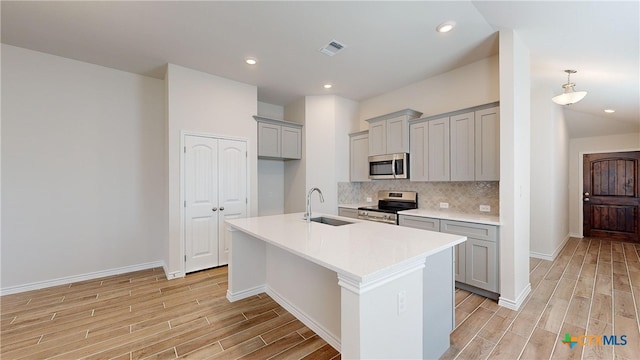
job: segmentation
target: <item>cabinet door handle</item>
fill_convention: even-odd
[[[224,211],[224,207],[220,207],[220,211]]]
[[[217,207],[213,207],[212,210],[214,212],[218,210],[218,208]]]

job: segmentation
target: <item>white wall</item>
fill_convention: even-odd
[[[354,126],[358,122],[359,108],[359,103],[342,97],[335,97],[335,124],[336,150],[335,152],[336,182],[348,182],[350,173],[350,140],[348,134],[351,133]],[[336,202],[337,200],[337,191],[336,193]]]
[[[306,135],[308,130],[305,125],[302,130],[302,156],[300,160],[294,161],[287,161],[284,165],[285,169],[284,182],[284,213],[305,212],[306,180],[306,166],[307,162]],[[303,97],[287,105],[284,110],[285,120],[305,124],[306,111],[305,106],[305,98]]]
[[[258,159],[258,216],[264,216],[284,213],[284,161],[272,160]],[[257,102],[257,115],[264,117],[281,120],[284,119],[284,107],[277,105],[261,102]]]
[[[414,83],[410,85],[382,95],[365,100],[360,103],[360,128],[353,131],[368,130],[368,123],[364,120],[408,108],[422,112],[424,117],[439,114],[494,102],[500,100],[498,56],[496,55],[453,70],[449,72]]]
[[[167,235],[163,226],[166,207],[163,195],[165,187],[163,172],[165,159],[164,130],[163,81],[3,44],[2,49],[2,209],[1,282],[3,289],[89,274],[158,263],[162,256],[162,245]]]
[[[274,160],[258,159],[258,216],[264,216],[284,213],[284,161]]]
[[[640,133],[625,134],[571,139],[569,149],[569,196],[570,232],[571,236],[578,237],[583,237],[582,225],[583,221],[582,193],[583,191],[583,154],[628,151],[635,151],[640,150]]]
[[[568,158],[569,139],[563,108],[550,101],[555,92],[545,84],[540,83],[532,85],[531,104],[531,173],[535,180],[531,182],[531,233],[530,246],[531,256],[551,260],[555,258],[568,238],[569,232]]]
[[[349,141],[348,134],[351,127],[352,119],[357,116],[358,104],[351,100],[331,95],[322,96],[307,96],[305,102],[305,133],[310,134],[306,139],[306,160],[308,165],[306,171],[306,191],[316,186],[323,192],[325,203],[320,203],[316,194],[312,194],[312,211],[337,215],[338,195],[337,182],[342,181],[348,181],[349,175]]]
[[[250,216],[257,215],[258,192],[257,179],[257,129],[253,115],[257,115],[257,88],[253,86],[171,64],[169,63],[166,76],[167,92],[168,149],[168,177],[169,209],[168,213],[169,233],[169,246],[164,254],[164,260],[167,266],[167,277],[183,276],[182,243],[180,224],[182,207],[180,203],[180,143],[181,131],[191,131],[237,138],[248,139],[249,177],[249,194]]]
[[[283,106],[271,104],[263,102],[257,102],[257,115],[273,119],[284,120],[284,108]]]
[[[530,74],[529,51],[514,30],[506,30],[499,33],[500,49],[500,162],[500,218],[501,222],[499,251],[500,257],[500,305],[514,309],[518,309],[531,289],[529,280],[530,224],[530,165],[531,161],[530,146],[531,117],[530,106],[531,99],[530,90]]]

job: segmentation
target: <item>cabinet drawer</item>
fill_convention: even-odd
[[[447,220],[441,220],[440,228],[442,232],[466,236],[472,238],[495,242],[497,239],[497,227],[493,225],[489,225]]]
[[[340,216],[354,218],[358,218],[358,209],[344,208],[339,207],[338,211],[339,213],[338,215]]]
[[[427,230],[439,232],[440,230],[440,219],[422,217],[405,215],[400,215],[399,221],[399,225],[409,227]]]

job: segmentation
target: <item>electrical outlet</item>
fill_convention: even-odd
[[[371,197],[367,197],[366,200],[368,202],[372,202],[372,198]]]
[[[491,210],[490,206],[488,205],[480,205],[479,210],[482,212],[490,212]]]
[[[445,209],[449,208],[449,203],[444,202],[440,202],[439,206],[441,206],[439,207]]]
[[[398,299],[398,314],[400,314],[406,311],[407,309],[407,304],[406,291],[402,291],[397,294]]]

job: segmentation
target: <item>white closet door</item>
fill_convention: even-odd
[[[247,216],[247,147],[246,142],[234,140],[219,139],[218,158],[219,170],[218,174],[219,190],[219,202],[220,207],[219,214],[219,265],[228,264],[229,239],[226,238],[226,232],[224,221],[227,219],[242,218]]]
[[[218,239],[219,235],[218,202],[218,139],[195,136],[185,136],[185,196],[186,203],[185,214],[185,269],[186,273],[217,266],[219,265],[219,248]]]

